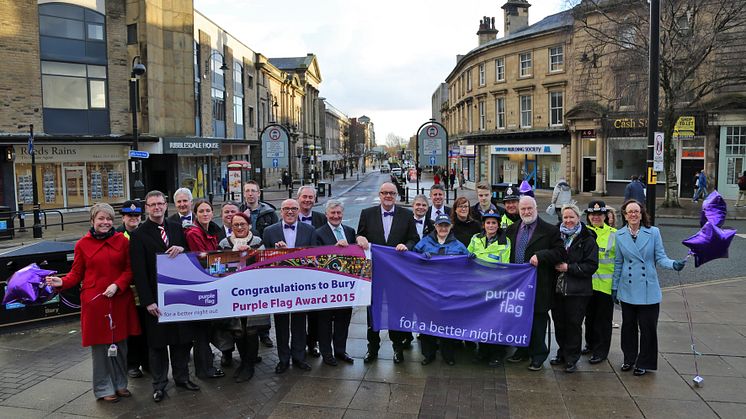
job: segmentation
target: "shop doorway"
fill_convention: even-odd
[[[84,166],[70,166],[64,168],[64,179],[63,183],[65,188],[64,193],[66,207],[82,207],[88,205],[88,191]]]
[[[696,187],[695,176],[698,172],[704,168],[704,160],[700,159],[681,159],[680,188],[679,195],[683,197],[692,197]]]
[[[596,162],[595,158],[583,158],[582,183],[582,192],[590,192],[595,190],[596,180]]]
[[[524,167],[524,172],[521,181],[525,180],[532,186],[536,185],[537,169],[537,161],[534,156],[534,158],[530,158],[526,156]]]

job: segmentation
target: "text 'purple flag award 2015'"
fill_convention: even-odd
[[[490,264],[463,256],[435,256],[429,259],[411,252],[398,252],[392,248],[372,245],[373,273],[372,308],[373,326],[375,330],[383,329],[416,332],[434,336],[485,343],[527,346],[531,330],[535,295],[536,269],[529,264]]]
[[[199,320],[325,309],[361,305],[365,306],[370,304],[370,261],[359,246],[340,247],[326,246],[313,248],[306,248],[184,253],[171,258],[166,255],[157,255],[158,285],[158,306],[162,313],[159,322]]]

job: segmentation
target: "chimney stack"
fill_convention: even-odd
[[[498,31],[495,27],[495,18],[493,17],[484,16],[480,22],[479,29],[477,33],[478,37],[478,45],[480,46],[488,42],[496,39]]]
[[[504,11],[504,36],[507,36],[513,33],[520,31],[528,26],[528,8],[531,6],[527,0],[509,0],[501,7]]]

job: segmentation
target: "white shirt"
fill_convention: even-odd
[[[309,225],[309,226],[313,226],[312,221],[312,216],[313,212],[312,211],[307,214],[299,213],[298,221],[299,219],[299,221]],[[303,217],[307,217],[308,218],[307,220],[303,220],[302,216]]]
[[[442,206],[439,208],[432,206],[431,209],[431,213],[430,218],[433,222],[439,215],[438,213],[437,215],[437,211],[440,211],[440,215],[446,215],[444,206]]]
[[[285,227],[287,224],[282,220],[283,233],[285,240],[284,240],[288,248],[294,248],[296,240],[297,232],[299,222],[297,221],[291,225],[295,227],[294,229],[286,228]]]
[[[381,212],[382,222],[384,230],[384,237],[387,242],[389,240],[388,239],[392,224],[393,220],[393,216],[384,216],[384,212],[394,212],[396,208],[396,206],[392,207],[391,211],[386,211],[382,205],[379,207],[381,208]]]
[[[327,223],[331,229],[334,236],[337,240],[346,240],[346,237],[341,222],[339,225],[335,226],[328,222]],[[338,237],[336,232],[338,228],[341,235],[341,239]]]
[[[423,222],[421,223],[415,223],[419,237],[422,238],[424,229],[424,225],[426,221],[424,215],[421,219],[414,216],[415,221],[416,220],[420,220]]]

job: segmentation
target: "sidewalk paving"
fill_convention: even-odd
[[[80,347],[79,324],[73,320],[0,336],[0,417],[15,418],[129,417],[154,418],[166,417],[347,418],[472,418],[476,417],[559,418],[607,417],[652,418],[690,417],[705,418],[743,418],[746,406],[746,318],[741,304],[746,298],[746,277],[684,287],[693,318],[696,350],[702,353],[698,370],[705,383],[700,389],[693,386],[694,363],[681,288],[665,289],[658,330],[660,351],[658,371],[638,378],[619,370],[623,358],[619,346],[619,329],[614,329],[611,353],[607,362],[591,366],[584,356],[573,375],[545,364],[542,372],[529,372],[524,364],[493,368],[470,363],[471,354],[464,350],[457,352],[457,366],[448,366],[439,360],[423,368],[418,344],[405,353],[405,363],[394,366],[390,344],[384,341],[378,362],[369,365],[361,362],[366,350],[365,309],[355,309],[347,349],[355,359],[355,365],[325,366],[320,359],[309,358],[313,370],[305,373],[293,368],[281,376],[274,373],[276,350],[262,347],[260,354],[264,359],[250,383],[235,384],[230,378],[235,367],[226,368],[227,378],[197,381],[203,391],[189,392],[169,386],[167,400],[153,404],[149,376],[129,381],[133,397],[114,404],[95,401],[91,388],[91,365],[89,349]],[[620,322],[620,310],[616,309],[614,322]]]

